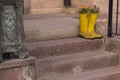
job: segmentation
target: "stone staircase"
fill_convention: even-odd
[[[119,37],[107,38],[99,39],[95,39],[89,40],[78,37],[78,35],[79,33],[77,23],[76,28],[73,32],[71,30],[76,27],[71,27],[71,29],[68,28],[70,24],[67,23],[67,20],[74,20],[72,19],[67,17],[66,24],[65,22],[64,28],[62,27],[56,27],[58,23],[52,23],[50,22],[47,26],[46,21],[44,16],[44,18],[40,17],[40,18],[36,16],[38,18],[37,21],[35,18],[35,23],[32,23],[32,21],[28,19],[28,23],[30,23],[31,24],[26,24],[27,26],[25,32],[26,30],[27,40],[28,44],[27,45],[31,55],[35,57],[36,57],[36,70],[37,80],[119,80],[120,78],[120,66],[118,65],[119,63],[119,54],[120,50],[119,49],[120,39]],[[64,17],[57,19],[60,21],[59,26],[61,25],[63,26],[64,21],[62,21],[63,18],[66,19],[66,17]],[[44,21],[40,23],[45,27],[38,28],[40,21],[38,19],[42,18],[43,20]],[[56,24],[53,29],[49,28],[50,23],[51,24],[53,25]],[[32,25],[34,25],[36,24],[37,27],[32,27]],[[51,33],[51,35],[45,36],[45,34],[48,34]],[[64,34],[70,34],[69,36]],[[42,29],[43,32],[39,31]],[[51,20],[53,22],[52,19],[53,18],[52,16]],[[65,30],[65,26],[67,26],[67,27]],[[77,33],[74,33],[74,32],[78,31]],[[49,30],[52,30],[50,33]],[[75,35],[73,37],[72,33],[73,34]],[[58,20],[56,19],[55,19],[53,20]],[[57,28],[58,31],[56,31]],[[59,30],[63,29],[62,30],[62,31]],[[75,21],[76,23],[76,18]],[[45,33],[44,31],[45,29]]]
[[[63,74],[67,75],[66,76],[71,74],[72,75],[84,74],[82,73],[85,72],[92,70],[95,70],[108,67],[117,65],[118,63],[118,58],[117,54],[109,52],[103,51],[89,51],[87,52],[74,54],[66,55],[59,56],[53,57],[51,57],[43,59],[37,61],[37,66],[39,66],[39,68],[37,68],[38,74],[38,79],[43,80],[52,80],[56,80],[56,78],[54,79],[54,78],[56,74],[56,77],[60,80],[60,79],[63,80],[67,80],[63,78],[58,77],[60,76],[64,76]],[[77,80],[82,80],[81,78]],[[73,79],[70,80],[74,80],[74,79],[72,76]],[[87,75],[83,76],[86,77],[86,76]],[[50,75],[53,74],[52,76]],[[69,77],[69,79],[68,80],[71,78]]]
[[[113,38],[109,39],[106,43],[110,43],[105,46],[108,46],[109,44],[109,48],[103,49],[105,47],[104,43],[104,39],[98,39],[88,40],[77,37],[75,38],[71,38],[55,40],[38,42],[30,43],[28,44],[28,48],[30,52],[30,54],[36,57],[36,66],[37,80],[98,80],[96,79],[101,80],[118,80],[120,75],[119,68],[120,70],[120,66],[118,65],[119,61],[119,54],[113,52],[110,48],[112,45],[113,47],[113,42],[117,42],[115,43],[114,44],[118,44],[119,43],[119,39]],[[118,45],[117,48],[119,47]],[[111,50],[112,52],[109,51]],[[115,41],[116,40],[118,41]]]

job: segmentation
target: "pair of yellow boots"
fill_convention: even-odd
[[[101,35],[96,33],[95,30],[95,26],[98,15],[98,13],[89,13],[91,14],[85,13],[80,13],[80,36],[85,37],[83,38],[89,39],[100,38],[103,36]]]

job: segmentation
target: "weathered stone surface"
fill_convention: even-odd
[[[35,64],[35,58],[34,57],[30,57],[26,59],[16,59],[5,61],[2,63],[0,63],[0,79],[5,80],[36,80]]]
[[[31,13],[34,14],[48,13],[52,13],[61,12],[62,9],[61,9],[63,6],[63,0],[31,0]]]
[[[72,8],[74,7],[70,8],[72,7],[68,8],[64,8],[62,9],[62,13],[73,14],[78,14],[78,10],[80,9],[76,8]]]
[[[59,12],[59,14],[62,10],[64,6],[64,0],[24,0],[25,2],[24,6],[25,4],[25,12],[30,10],[29,9],[30,7],[31,11],[31,14],[35,14],[48,13],[52,13],[50,12],[54,13]],[[82,5],[89,6],[97,5],[100,9],[100,15],[103,16],[105,17],[103,18],[107,18],[108,16],[108,7],[109,1],[107,0],[71,0],[71,5],[72,3],[71,7],[76,8],[80,8]],[[113,12],[115,15],[116,11],[117,0],[114,0],[113,3],[114,4],[113,7]],[[55,8],[61,8],[61,10],[57,9]],[[30,6],[29,4],[30,2]],[[115,16],[114,14],[113,16]]]
[[[22,11],[23,6],[22,3],[23,3],[22,0],[0,0],[0,17],[1,15],[0,20],[0,62],[2,62],[4,60],[3,55],[6,53],[13,53],[14,56],[14,53],[18,53],[19,58],[26,58],[28,53],[28,52],[25,46],[26,46],[25,43],[25,39],[24,28],[23,24]]]
[[[33,9],[46,8],[59,8],[63,6],[63,0],[31,0],[31,4],[33,5],[31,5]]]
[[[108,40],[106,44],[106,50],[109,51],[117,53],[119,56],[120,57],[120,37],[118,36],[115,37],[115,36],[112,38],[108,38]],[[119,57],[118,63],[119,62],[120,65],[120,59]]]
[[[102,69],[100,69],[92,71],[82,73],[78,74],[71,75],[71,74],[61,76],[56,78],[50,79],[51,80],[119,80],[120,78],[120,66],[113,66],[115,67],[110,67]]]
[[[95,31],[100,34],[102,34],[105,38],[107,36],[108,32],[107,33],[108,29],[107,31],[108,27],[108,20],[106,19],[98,19],[96,23]]]
[[[31,6],[31,0],[24,0],[24,14],[30,14]]]
[[[107,0],[94,0],[94,4],[98,6],[100,8],[100,12],[103,13],[108,13],[108,9],[109,5],[108,7],[109,1]]]
[[[77,52],[82,52],[92,50],[96,50],[100,49],[103,45],[102,39],[88,40],[77,37],[78,38],[73,38],[63,39],[57,40],[47,41],[39,42],[28,44],[28,48],[30,52],[30,55],[32,55],[38,58],[42,58],[50,56],[60,55],[67,54],[71,54]]]
[[[103,15],[103,18],[108,18],[108,14],[109,6],[109,0],[94,0],[94,4],[98,6],[100,9],[100,16],[102,17]],[[113,17],[116,17],[116,13],[117,5],[117,0],[113,0]],[[119,1],[119,3],[120,3],[120,2]],[[119,6],[120,6],[120,5],[119,4]],[[120,12],[120,9],[119,10]]]
[[[55,57],[51,57],[43,59],[37,60],[37,65],[35,65],[40,67],[37,67],[38,75],[39,78],[43,78],[44,77],[45,79],[45,75],[48,73],[50,74],[54,72],[54,73],[58,74],[59,73],[63,74],[61,73],[68,72],[73,74],[77,74],[80,73],[84,71],[93,70],[95,69],[107,67],[117,65],[118,59],[118,57],[116,53],[114,53],[103,51],[89,51],[87,52],[74,54],[59,56]]]
[[[31,14],[45,14],[56,13],[60,13],[62,10],[62,8],[47,8],[43,9],[31,9]]]
[[[49,17],[50,15],[46,18],[42,18],[42,17],[39,19],[35,19],[25,20],[24,22],[25,28],[26,38],[28,42],[33,42],[47,40],[52,40],[57,39],[68,38],[75,37],[79,36],[79,20],[71,17],[64,16],[58,17],[56,17],[52,16],[55,18]]]
[[[81,8],[79,7],[83,6],[87,6],[88,7],[93,5],[93,0],[71,0],[72,6],[73,7]]]
[[[69,14],[70,15],[62,14],[55,14],[51,15],[45,14],[47,15],[42,15],[32,16],[26,17],[30,19],[25,19],[24,21],[25,25],[24,23],[25,28],[26,40],[29,42],[33,42],[47,40],[52,40],[66,38],[78,37],[79,35],[79,16],[74,14],[75,15]],[[106,19],[98,19],[96,23],[96,32],[102,34],[103,36],[107,36],[108,20]],[[115,27],[115,20],[113,24]],[[73,9],[72,12],[73,13],[74,13]]]

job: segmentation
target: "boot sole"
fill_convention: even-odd
[[[79,37],[82,38],[90,40],[93,40],[97,38],[86,38],[80,35]]]

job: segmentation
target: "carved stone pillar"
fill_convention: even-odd
[[[2,62],[3,54],[8,53],[18,53],[20,59],[21,58],[25,58],[27,55],[25,54],[28,54],[25,44],[25,40],[24,31],[23,23],[22,10],[23,10],[22,7],[22,0],[0,0],[0,62]]]

